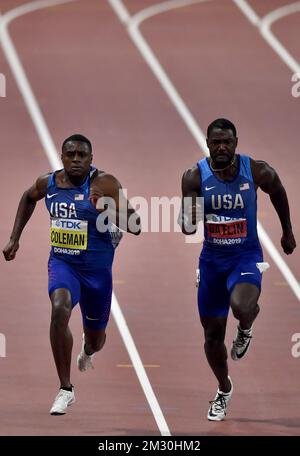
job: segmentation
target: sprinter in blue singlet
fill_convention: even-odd
[[[254,160],[247,156],[236,154],[238,140],[235,126],[228,119],[217,119],[209,125],[207,132],[207,144],[210,156],[201,160],[193,167],[184,173],[182,181],[183,202],[180,223],[185,234],[194,234],[199,212],[199,204],[197,197],[203,197],[204,233],[204,241],[199,264],[198,308],[205,335],[205,351],[208,362],[218,381],[219,385],[217,393],[209,408],[207,418],[214,421],[220,421],[225,418],[227,406],[233,390],[232,381],[228,375],[227,354],[226,347],[224,343],[228,312],[231,307],[234,316],[239,322],[236,335],[231,348],[231,358],[238,361],[247,353],[252,337],[252,325],[259,311],[258,300],[261,289],[262,272],[269,266],[264,260],[257,232],[257,203],[256,192],[258,187],[268,194],[281,222],[283,232],[281,243],[285,254],[291,254],[296,246],[291,224],[287,197],[277,173],[266,162]],[[186,196],[191,200],[190,206],[183,204]]]
[[[124,230],[137,235],[141,231],[139,218],[123,194],[120,184],[116,178],[92,166],[92,146],[89,140],[81,135],[72,135],[63,142],[61,159],[63,164],[63,169],[39,177],[34,185],[25,192],[20,202],[10,242],[6,246],[3,253],[7,261],[14,259],[19,246],[19,240],[22,232],[33,212],[37,201],[44,198],[50,217],[50,235],[51,249],[48,266],[48,289],[52,307],[50,337],[52,349],[60,382],[60,389],[50,410],[51,415],[61,415],[66,413],[67,407],[75,401],[74,388],[70,381],[71,358],[73,339],[68,325],[72,310],[76,304],[80,304],[84,332],[82,348],[77,358],[77,364],[80,371],[84,371],[91,367],[93,355],[103,347],[106,337],[105,329],[107,325],[110,313],[112,292],[112,266],[115,250],[122,236],[119,226]],[[97,204],[103,198],[114,203],[113,207]],[[102,216],[106,220],[102,220],[104,229],[100,230],[98,223]],[[113,212],[115,216],[114,221],[108,216]]]

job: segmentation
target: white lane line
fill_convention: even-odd
[[[1,20],[2,26],[6,27],[9,23],[15,19],[24,15],[40,9],[51,7],[57,5],[77,1],[75,0],[40,0],[32,2],[23,4],[10,10],[6,12],[1,16]]]
[[[268,14],[261,19],[261,28],[260,26],[261,33],[267,41],[294,73],[300,73],[300,65],[291,55],[278,39],[274,35],[271,30],[271,27],[274,22],[288,15],[300,12],[300,1],[280,8]]]
[[[124,4],[123,3],[119,3],[118,0],[109,0],[109,2],[111,6],[114,10],[118,17],[121,22],[126,24],[130,19],[131,17],[128,12]]]
[[[108,0],[111,6],[112,7],[122,23],[127,24],[131,27],[139,27],[140,23],[149,18],[156,15],[161,13],[170,11],[172,9],[183,7],[209,0],[168,0],[158,4],[150,6],[142,10],[131,16],[123,3],[118,0]]]
[[[158,428],[162,436],[172,436],[160,406],[149,380],[133,339],[131,335],[120,307],[116,301],[115,295],[113,296],[112,305],[115,306],[114,313],[115,311],[115,320],[131,360],[136,372],[138,378],[156,422]]]
[[[189,110],[173,84],[150,47],[140,32],[138,25],[139,23],[135,20],[135,15],[131,18],[128,12],[126,12],[127,18],[126,17],[127,30],[133,41],[157,78],[165,91],[175,106],[179,114],[196,141],[204,151],[208,154],[206,143],[206,138],[201,130],[192,114]],[[125,17],[124,13],[125,7],[121,0],[108,0],[109,2],[120,18],[120,16]],[[151,16],[148,13],[147,18],[148,18],[155,15],[155,11],[160,12],[159,4],[151,7]],[[187,6],[188,4],[195,3],[193,0],[187,0],[181,2],[181,6]],[[198,0],[199,3],[208,0]],[[139,12],[136,16],[140,15],[143,13]],[[165,3],[172,4],[173,1]],[[150,8],[146,9],[149,13]]]
[[[275,37],[271,30],[272,24],[277,21],[291,14],[300,13],[300,1],[287,5],[281,7],[269,13],[262,18],[258,17],[253,9],[246,0],[232,0],[242,11],[253,25],[255,25],[259,30],[261,34],[268,43],[292,71],[294,73],[300,73],[300,65],[282,44],[279,39]],[[255,21],[252,20],[256,17]]]
[[[174,9],[179,8],[190,6],[194,4],[201,3],[205,1],[210,1],[208,0],[169,0],[148,7],[140,11],[130,18],[130,28],[138,27],[144,21],[156,15],[164,13]]]
[[[47,1],[38,1],[22,5],[0,16],[0,40],[6,58],[11,68],[17,84],[33,123],[35,125],[37,132],[39,138],[44,147],[44,150],[53,169],[57,169],[61,166],[61,162],[58,157],[55,146],[43,117],[39,106],[36,101],[35,96],[28,80],[15,48],[12,42],[7,29],[8,24],[13,20],[21,16],[39,9],[69,2],[74,0],[51,0]]]
[[[125,23],[129,34],[142,55],[156,77],[176,108],[182,119],[191,133],[198,145],[205,155],[209,155],[206,143],[206,137],[170,79],[157,58],[141,33],[134,18],[135,16],[131,17],[123,4],[122,0],[108,0],[111,5],[120,18],[122,10],[122,18],[126,17]],[[298,300],[300,300],[300,287],[299,283],[261,224],[258,219],[257,228],[262,243],[272,259],[279,269],[295,294]],[[151,17],[155,16],[155,11],[160,12],[159,5],[154,5],[151,9]],[[142,12],[136,13],[141,17]],[[174,2],[165,2],[170,5]],[[188,0],[183,4],[188,5]]]
[[[260,22],[260,18],[256,13],[253,8],[249,5],[247,1],[243,0],[233,0],[233,1],[242,11],[249,20],[254,26],[259,26]]]
[[[290,269],[277,249],[269,236],[261,224],[262,223],[258,223],[258,233],[261,240],[264,246],[268,252],[270,256],[290,286],[298,300],[300,301],[300,287],[299,283],[294,275]]]
[[[16,50],[8,32],[7,27],[11,21],[27,13],[46,7],[50,7],[54,5],[66,3],[75,0],[51,0],[47,1],[38,1],[29,3],[16,8],[0,16],[0,38],[4,53],[9,64],[34,125],[52,168],[54,170],[63,167],[60,160],[45,120],[42,114]],[[155,396],[133,339],[116,297],[113,292],[112,301],[112,313],[120,333],[123,341],[133,365],[139,381],[144,392],[162,436],[167,436],[171,435],[167,424],[164,418],[157,400]]]

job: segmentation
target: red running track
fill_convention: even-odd
[[[228,362],[235,389],[227,419],[220,424],[206,421],[208,402],[213,398],[217,385],[203,354],[203,337],[197,313],[194,273],[200,248],[196,245],[186,245],[181,234],[146,233],[138,238],[126,236],[117,253],[114,268],[115,292],[144,364],[151,383],[172,435],[298,435],[300,430],[298,387],[300,360],[291,356],[291,335],[299,331],[299,302],[275,264],[265,252],[272,268],[266,273],[260,302],[262,310],[255,326],[254,342],[247,358],[240,363]],[[78,131],[93,139],[96,166],[114,173],[129,191],[129,196],[179,196],[182,171],[203,156],[201,151],[109,4],[103,0],[82,0],[33,12],[16,19],[9,27],[11,36],[57,148],[68,134]],[[278,170],[289,195],[295,234],[299,239],[298,182],[298,144],[299,100],[291,96],[291,72],[232,2],[215,0],[177,9],[156,16],[141,24],[141,31],[199,124],[204,129],[211,120],[222,115],[231,119],[237,124],[242,152],[267,161]],[[7,358],[0,358],[0,435],[160,435],[133,368],[125,366],[131,362],[112,318],[109,326],[107,346],[97,357],[95,371],[83,375],[77,372],[74,362],[72,380],[76,388],[77,401],[65,417],[51,417],[48,413],[58,385],[48,337],[50,310],[47,293],[48,218],[41,202],[23,236],[17,260],[10,263],[1,262],[1,332],[5,334],[7,343]],[[0,56],[1,70],[7,78],[7,97],[0,99],[2,150],[1,192],[3,196],[1,234],[2,246],[7,242],[20,194],[41,174],[51,169],[3,52]],[[300,25],[300,13],[280,20],[272,29],[299,61],[299,43],[293,30]],[[280,250],[280,225],[267,197],[259,195],[259,218],[276,246]],[[81,331],[80,314],[76,308],[71,325],[75,338],[73,362],[80,347]],[[267,0],[262,8],[257,0],[250,2],[260,16],[288,2]],[[125,4],[131,15],[158,1],[126,0]],[[284,259],[299,282],[299,254]],[[0,0],[2,14],[23,2]],[[226,341],[231,342],[236,324],[231,316]]]

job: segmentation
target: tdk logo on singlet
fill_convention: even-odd
[[[81,221],[61,220],[56,220],[55,223],[55,225],[57,228],[79,230],[81,229]]]
[[[226,194],[222,195],[211,195],[211,204],[213,209],[225,209],[229,210],[238,208],[243,209],[244,207],[244,203],[241,194],[236,194],[235,196],[230,194]]]

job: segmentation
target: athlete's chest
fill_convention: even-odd
[[[206,180],[202,187],[202,195],[204,198],[204,202],[205,210],[222,210],[226,211],[239,210],[243,210],[255,201],[256,195],[253,183],[246,180],[243,176],[239,176],[232,182],[221,182],[212,176]]]
[[[88,198],[89,194],[88,189],[81,190],[73,189],[53,189],[49,188],[45,198],[46,206],[51,217],[55,218],[70,219],[89,220],[97,214],[90,202]]]

